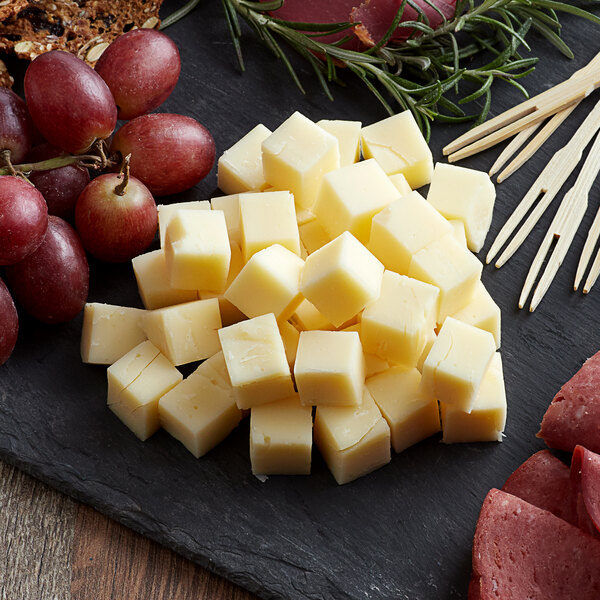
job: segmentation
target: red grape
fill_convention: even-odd
[[[76,316],[83,308],[87,298],[89,286],[89,269],[85,252],[77,233],[67,222],[56,216],[49,216],[48,221],[48,229],[43,242],[37,250],[19,263],[6,267],[6,279],[16,301],[20,303],[26,311],[39,320],[48,323],[58,323],[70,320]]]
[[[82,60],[71,54],[61,51],[51,51],[37,57],[29,66],[25,75],[24,87],[27,104],[33,121],[48,142],[61,149],[73,153],[80,153],[89,149],[95,140],[109,137],[115,128],[117,115],[116,105],[108,87],[99,75]]]
[[[123,34],[108,46],[96,64],[95,70],[106,82],[112,93],[118,108],[118,118],[128,120],[150,112],[162,104],[172,92],[178,80],[181,66],[179,54],[176,46],[171,39],[164,34],[154,29],[136,29]]]
[[[215,158],[215,144],[210,132],[193,118],[177,114],[150,114],[133,119],[118,130],[112,139],[111,150],[120,152],[124,156],[131,154],[131,173],[145,184],[154,196],[159,196],[177,193],[189,189],[206,176],[213,166]]]
[[[155,202],[149,190],[136,178],[130,177],[123,195],[118,195],[114,189],[122,182],[122,177],[116,174],[105,174],[97,177],[83,190],[77,202],[75,215],[76,227],[85,248],[96,258],[109,262],[123,262],[129,260],[142,253],[153,241],[157,227],[157,210]]]
[[[34,171],[30,174],[29,179],[41,193],[46,201],[49,214],[55,215],[70,221],[74,216],[75,205],[78,197],[90,180],[89,172],[86,168],[73,165],[69,165],[45,171]],[[49,144],[43,144],[32,149],[27,156],[27,162],[39,162],[59,156],[64,153]]]
[[[11,153],[11,160],[13,164],[21,163],[32,145],[37,133],[36,129],[30,116],[25,103],[19,96],[12,91],[6,88],[0,88],[0,150],[9,150]]]
[[[4,364],[11,355],[17,340],[18,332],[18,315],[10,293],[3,281],[0,278],[0,365]]]
[[[0,265],[12,264],[22,260],[37,249],[42,242],[47,229],[48,219],[48,212],[46,203],[38,190],[24,179],[12,176],[0,176]]]

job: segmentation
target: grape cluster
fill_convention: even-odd
[[[25,101],[12,91],[0,88],[0,265],[4,265],[4,281],[0,278],[0,365],[10,357],[18,337],[18,316],[13,300],[34,317],[46,323],[59,323],[75,318],[86,302],[89,285],[89,270],[86,251],[102,261],[123,262],[143,252],[153,240],[157,230],[157,210],[154,196],[178,193],[195,185],[211,170],[215,159],[215,145],[210,132],[193,118],[175,114],[148,114],[165,101],[178,81],[181,66],[178,49],[166,35],[154,30],[138,29],[122,35],[107,48],[94,69],[75,56],[61,51],[52,51],[35,58],[26,71],[24,83]],[[106,171],[90,180],[89,168]],[[115,133],[118,119],[129,121]]]

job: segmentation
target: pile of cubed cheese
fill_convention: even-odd
[[[397,453],[442,430],[443,442],[500,441],[506,418],[506,402],[500,355],[500,311],[480,281],[482,265],[472,252],[481,250],[491,219],[496,191],[487,174],[444,164],[433,165],[432,154],[409,111],[363,128],[359,122],[325,121],[315,123],[296,111],[273,132],[259,124],[221,156],[218,165],[219,188],[228,195],[204,201],[158,206],[161,248],[134,258],[133,267],[145,310],[93,303],[85,307],[81,355],[86,363],[112,364],[108,369],[108,407],[143,441],[162,427],[199,458],[223,440],[249,412],[251,470],[257,475],[310,473],[313,440],[339,485],[369,473],[390,461],[392,447]],[[185,380],[177,366],[203,361]],[[427,199],[412,190],[431,183]]]

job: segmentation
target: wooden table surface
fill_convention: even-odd
[[[60,493],[9,465],[0,461],[0,600],[254,600],[255,596],[217,576],[104,516],[93,509]]]

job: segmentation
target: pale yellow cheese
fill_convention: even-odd
[[[450,234],[442,238],[435,240],[414,254],[409,269],[409,276],[431,284],[440,289],[440,304],[437,322],[442,323],[447,316],[455,313],[471,301],[482,272],[482,263]]]
[[[362,153],[365,158],[375,158],[388,175],[402,173],[413,190],[430,183],[433,171],[433,161],[432,154],[411,112],[408,110],[378,122],[362,129],[361,136]]]
[[[421,375],[416,368],[407,368],[395,366],[369,378],[366,383],[368,389],[390,427],[392,446],[396,452],[400,452],[440,431],[441,430],[438,403],[434,397],[425,394],[421,386]]]
[[[143,327],[148,337],[174,365],[180,365],[208,358],[219,351],[219,341],[217,333],[221,326],[221,319],[218,299],[214,298],[186,303],[145,312],[143,323]]]
[[[316,410],[314,425],[314,441],[337,482],[341,485],[350,482],[375,470],[391,461],[390,436],[390,429],[367,389],[364,387],[362,403],[356,407],[319,406]]]
[[[137,256],[131,260],[138,287],[139,294],[146,309],[152,310],[198,299],[198,294],[196,290],[187,290],[172,288],[168,275],[164,250],[160,249]]]
[[[375,160],[367,160],[328,172],[324,177],[312,211],[331,239],[335,238],[345,231],[349,231],[360,241],[366,244],[368,240],[373,216],[395,200],[401,195]]]
[[[86,303],[84,310],[80,349],[83,363],[96,364],[112,364],[147,338],[141,326],[142,317],[145,311],[139,309],[100,303]]]
[[[240,219],[239,194],[232,194],[234,195],[229,195],[212,198],[211,203],[213,209],[223,211],[226,223],[227,230],[230,241],[241,247],[241,230]]]
[[[301,402],[306,405],[322,405],[341,406],[356,405],[361,404],[365,377],[364,357],[358,332],[328,331],[304,331],[300,333],[294,369],[294,375]]]
[[[383,276],[380,296],[363,310],[361,322],[361,339],[365,353],[374,354],[385,360],[411,367],[415,366],[435,325],[438,313],[439,289],[433,286],[390,271],[385,271]]]
[[[494,337],[496,344],[496,349],[500,348],[501,342],[501,313],[500,309],[484,286],[480,280],[476,286],[474,293],[470,302],[461,309],[452,315],[456,319],[490,332]]]
[[[306,299],[314,305],[337,328],[356,315],[371,301],[375,300],[379,295],[384,267],[351,233],[345,232],[312,254],[307,257],[301,278],[300,290]]]
[[[278,189],[287,189],[293,193],[297,206],[301,208],[310,208],[315,201],[322,178],[326,173],[340,167],[340,157],[338,141],[335,137],[298,112],[295,112],[274,131],[272,135],[265,139],[262,144],[262,156],[264,176],[267,182]]]
[[[200,211],[180,210],[174,214],[167,228],[164,248],[168,274],[171,285],[176,288],[220,292],[224,289],[229,271],[231,251],[224,214],[221,210]]]
[[[311,466],[312,438],[312,411],[310,406],[302,406],[296,394],[289,398],[251,408],[250,420],[250,454],[252,471],[255,475],[300,474],[310,474]]]
[[[441,404],[443,431],[442,441],[446,443],[469,442],[502,441],[502,433],[505,427],[507,406],[501,358],[499,352],[495,354],[485,374],[475,401],[469,414],[459,410],[455,407]]]
[[[391,366],[388,362],[375,355],[364,353],[365,365],[365,376],[367,379],[370,377],[388,369]]]
[[[435,342],[436,336],[435,330],[431,330],[428,334],[427,338],[426,343],[417,363],[416,367],[419,372],[422,372],[424,363],[432,347],[434,342]]]
[[[284,346],[287,361],[292,371],[293,371],[294,364],[296,359],[297,349],[299,341],[299,332],[294,325],[287,321],[277,323]]]
[[[304,299],[297,308],[295,312],[290,319],[290,321],[299,331],[322,330],[332,330],[336,329],[334,325],[316,309],[316,307],[306,299]]]
[[[301,241],[309,255],[316,251],[327,243],[332,239],[323,226],[318,220],[315,219],[299,225],[299,233]]]
[[[467,241],[464,223],[457,219],[452,219],[448,221],[452,227],[452,234],[459,243],[464,246],[467,246]]]
[[[337,138],[339,147],[340,157],[340,166],[343,167],[358,162],[360,155],[360,135],[362,123],[358,121],[334,120],[320,120],[316,124],[332,135]]]
[[[301,258],[286,248],[278,244],[274,244],[254,254],[249,260],[229,286],[224,297],[249,317],[254,317],[273,312],[278,320],[287,320],[292,315],[303,299],[299,289],[300,277],[304,262]]]
[[[261,145],[263,141],[271,135],[271,131],[263,125],[259,124],[222,154],[218,161],[218,187],[226,194],[234,194],[249,191],[261,191],[266,184],[263,172],[262,155]]]
[[[390,180],[399,192],[401,196],[409,194],[412,190],[405,177],[401,173],[397,173],[388,176]]]
[[[207,200],[200,201],[193,201],[169,204],[167,205],[157,205],[158,214],[159,236],[161,247],[164,247],[167,226],[177,211],[182,209],[189,210],[211,210],[211,203]]]
[[[295,254],[300,255],[300,242],[293,197],[289,192],[282,191],[249,194],[240,195],[240,217],[242,241],[242,253],[245,261],[248,261],[253,254],[273,244],[280,244]]]
[[[422,383],[425,393],[434,397],[441,402],[467,413],[472,410],[485,373],[495,353],[495,342],[491,333],[448,317],[441,328],[424,363],[422,373]]]
[[[299,229],[303,225],[312,221],[316,219],[315,215],[308,209],[296,209],[296,218]]]
[[[161,426],[181,443],[197,458],[205,454],[226,438],[241,420],[242,414],[235,402],[233,389],[227,375],[223,354],[220,352],[204,362],[191,374],[159,399],[158,408]],[[225,377],[220,375],[224,371]]]
[[[495,187],[487,173],[480,171],[443,163],[437,163],[433,175],[427,198],[430,203],[443,215],[449,219],[459,219],[464,223],[468,247],[474,252],[479,252],[483,246],[491,223],[496,194]]]
[[[293,394],[294,388],[283,342],[274,315],[271,313],[257,317],[223,328],[218,332],[231,382],[234,387],[238,407],[244,409],[286,398]]]
[[[145,341],[134,348],[109,367],[107,372],[108,384],[107,405],[134,434],[143,441],[152,435],[160,427],[158,408],[159,399],[182,380],[182,375],[160,352],[150,341]]]
[[[388,206],[373,218],[368,248],[388,269],[404,275],[408,274],[413,254],[420,250],[433,241],[451,233],[452,229],[449,223],[416,191],[402,197]]]

